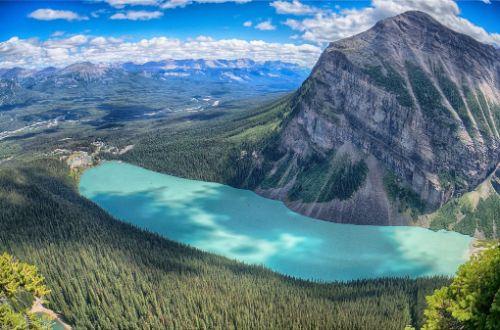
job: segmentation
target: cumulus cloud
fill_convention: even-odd
[[[85,16],[81,16],[73,11],[63,10],[55,10],[46,8],[44,9],[38,9],[30,13],[28,17],[39,20],[49,21],[52,20],[60,20],[60,19],[69,21],[80,20],[86,20],[89,18]]]
[[[275,8],[277,13],[281,14],[298,15],[307,15],[312,14],[318,12],[318,9],[304,4],[297,0],[293,0],[292,2],[286,1],[273,1],[270,5]]]
[[[171,0],[163,2],[160,6],[164,9],[170,9],[180,7],[184,7],[187,5],[192,3],[192,1],[190,0]]]
[[[402,13],[409,10],[419,10],[429,14],[448,27],[458,32],[467,34],[480,41],[500,46],[500,34],[496,33],[489,33],[481,27],[475,25],[466,19],[459,16],[460,10],[457,4],[452,0],[408,0],[404,1],[394,0],[372,0],[370,6],[364,8],[342,9],[338,12],[334,12],[329,10],[320,10],[314,16],[299,20],[289,18],[283,23],[292,29],[301,32],[302,39],[322,44],[351,36],[366,30],[373,26],[379,20]]]
[[[251,27],[252,25],[252,21],[248,20],[250,21],[245,21],[243,24],[244,27]]]
[[[195,3],[222,3],[226,2],[245,3],[253,0],[103,0],[111,6],[122,9],[126,6],[138,6],[136,5],[145,6],[155,6],[159,7],[163,9],[170,9],[174,8],[183,7]]]
[[[267,20],[255,25],[255,28],[259,30],[266,31],[274,30],[277,28],[272,24],[271,20]]]
[[[112,6],[116,8],[122,8],[128,5],[133,6],[139,5],[142,6],[154,6],[158,5],[162,2],[158,0],[105,0],[105,2]]]
[[[159,7],[163,9],[170,9],[180,7],[184,7],[191,4],[196,3],[222,3],[226,2],[245,3],[253,0],[100,0],[107,3],[111,6],[115,8],[121,9],[127,6],[154,6]]]
[[[64,35],[66,33],[63,31],[54,31],[51,35],[51,37],[60,37]]]
[[[100,16],[105,14],[109,12],[108,11],[107,9],[100,9],[93,11],[89,14],[94,18],[99,18]]]
[[[7,68],[15,67],[38,68],[49,66],[62,67],[76,62],[89,61],[96,63],[110,63],[132,61],[138,63],[168,59],[233,59],[248,58],[256,61],[281,60],[305,66],[311,66],[315,63],[321,52],[321,48],[315,45],[309,44],[273,43],[260,40],[222,39],[217,40],[206,36],[202,36],[184,41],[178,39],[163,37],[156,37],[132,42],[124,39],[99,36],[76,35],[68,38],[50,39],[43,41],[36,39],[22,39],[15,37],[0,43],[0,68]]]
[[[160,18],[163,14],[162,12],[158,11],[145,11],[141,10],[137,11],[131,10],[129,11],[117,13],[111,16],[110,15],[110,19],[115,20],[148,20]]]

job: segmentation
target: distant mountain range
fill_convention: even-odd
[[[36,97],[36,93],[50,92],[55,87],[64,89],[103,85],[121,84],[129,82],[132,88],[134,84],[143,84],[147,80],[155,80],[157,85],[163,82],[168,83],[182,84],[189,89],[191,84],[199,85],[194,90],[200,90],[200,84],[205,84],[206,88],[205,94],[210,94],[218,86],[223,86],[230,92],[250,89],[259,92],[271,92],[292,90],[298,87],[309,74],[309,69],[293,64],[276,61],[264,62],[256,62],[248,59],[232,60],[167,60],[140,64],[130,63],[105,65],[86,62],[73,64],[63,68],[50,67],[39,70],[35,70],[20,68],[0,69],[0,85],[2,89],[0,96],[0,105],[14,105]]]
[[[268,97],[293,91],[306,79],[310,69],[283,62],[258,62],[242,59],[240,60],[168,60],[141,64],[129,63],[104,65],[86,62],[73,64],[63,68],[48,67],[40,70],[34,70],[22,68],[0,69],[0,140],[18,135],[22,138],[28,130],[33,134],[33,129],[43,127],[54,130],[53,126],[78,123],[98,128],[106,128],[120,126],[127,122],[141,120],[154,120],[165,118],[174,113],[197,112],[212,109],[220,111],[250,107]]]
[[[247,84],[260,85],[277,84],[288,88],[301,83],[311,71],[307,68],[301,67],[297,65],[278,61],[257,62],[247,59],[240,59],[238,60],[168,60],[156,62],[150,62],[140,65],[132,63],[126,63],[120,66],[128,72],[141,73],[145,75],[151,75],[161,79],[165,79],[171,77],[189,78],[203,81],[203,80],[246,83]]]

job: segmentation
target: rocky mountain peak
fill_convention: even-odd
[[[309,215],[341,222],[388,224],[408,223],[411,214],[422,213],[435,209],[453,197],[474,189],[495,169],[500,159],[500,60],[498,50],[447,28],[426,13],[411,11],[381,21],[370,29],[355,36],[331,43],[321,56],[309,77],[295,95],[290,105],[293,116],[283,127],[279,149],[292,167],[278,189],[273,190],[268,194],[288,201],[291,207]],[[344,171],[356,173],[356,180],[344,179],[334,169],[340,165]],[[331,185],[311,188],[315,193],[306,194],[307,186],[316,181]],[[336,193],[338,185],[349,188],[348,193]],[[337,177],[322,176],[317,167]],[[365,210],[372,210],[368,220]]]
[[[485,72],[479,67],[495,65],[500,57],[500,51],[492,46],[479,42],[467,35],[456,32],[443,25],[426,13],[415,11],[410,11],[399,15],[382,20],[370,29],[355,36],[331,43],[326,52],[340,51],[346,54],[352,54],[351,61],[358,64],[373,63],[373,56],[377,61],[383,53],[384,60],[392,61],[394,65],[402,67],[407,60],[418,62],[427,59],[421,56],[431,56],[451,62],[463,69],[470,68],[477,70],[477,76]]]
[[[401,14],[381,20],[375,24],[374,28],[380,30],[387,30],[393,27],[397,27],[399,30],[404,31],[412,30],[416,29],[420,30],[431,29],[439,29],[444,26],[441,24],[430,15],[424,12],[418,11],[407,11]]]

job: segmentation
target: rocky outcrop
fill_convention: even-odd
[[[284,200],[290,208],[305,214],[338,222],[362,224],[407,224],[418,214],[429,212],[438,208],[453,197],[474,189],[495,169],[500,159],[500,51],[447,28],[426,14],[419,12],[408,12],[380,21],[369,31],[330,44],[320,57],[310,76],[296,93],[290,104],[290,115],[283,123],[277,143],[273,144],[270,170],[257,191],[263,195]]]

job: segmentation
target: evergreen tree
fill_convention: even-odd
[[[425,312],[426,322],[423,329],[478,329],[495,330],[500,328],[500,245],[496,245],[473,257],[469,262],[460,267],[451,285],[447,286],[435,291],[433,295],[427,298],[428,306]]]

